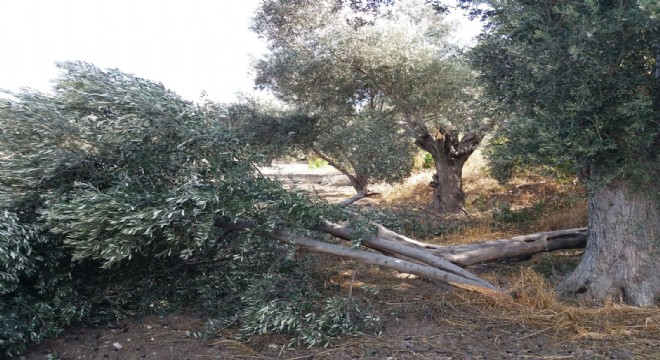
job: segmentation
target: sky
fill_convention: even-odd
[[[46,92],[50,87],[50,80],[57,76],[56,61],[79,60],[90,62],[101,68],[118,68],[123,71],[160,82],[189,100],[198,100],[203,89],[213,101],[232,101],[235,92],[250,92],[253,86],[250,65],[252,57],[265,54],[265,42],[248,29],[250,18],[261,0],[24,0],[0,0],[0,88],[15,90],[25,85]]]
[[[221,102],[235,102],[237,93],[251,93],[253,89],[252,60],[266,53],[266,42],[248,29],[252,15],[262,0],[0,0],[0,88],[16,91],[21,87],[29,87],[42,91],[48,91],[51,80],[57,76],[56,61],[79,60],[89,62],[101,68],[116,68],[135,75],[160,82],[188,100],[199,100],[203,90],[210,100]],[[478,31],[464,25],[462,33],[468,38]]]

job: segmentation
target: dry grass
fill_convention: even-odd
[[[443,239],[452,243],[469,242],[481,239],[491,239],[524,233],[574,228],[586,226],[587,216],[586,193],[580,185],[569,182],[560,182],[530,173],[516,178],[505,185],[501,185],[487,175],[483,169],[473,167],[463,179],[463,188],[466,194],[466,209],[470,217],[464,219],[470,226],[456,238]],[[428,209],[429,218],[436,217],[431,209],[432,189],[428,185],[432,175],[432,171],[423,171],[414,175],[403,183],[387,187],[383,186],[379,189],[383,196],[373,199],[378,206],[390,207],[400,209]],[[504,204],[512,211],[524,214],[529,211],[530,218],[523,221],[507,224],[506,229],[493,227],[493,212],[498,210]]]
[[[323,351],[291,358],[384,358],[383,351],[391,358],[404,359],[472,358],[608,358],[629,358],[660,359],[660,307],[637,308],[613,304],[597,307],[589,307],[563,302],[554,292],[555,284],[578,263],[581,250],[568,250],[538,255],[529,261],[488,264],[469,268],[483,278],[503,288],[513,296],[506,298],[493,298],[427,281],[408,275],[347,261],[327,260],[337,275],[330,280],[346,293],[380,302],[387,324],[385,333],[380,337],[364,336],[358,341],[346,339]],[[447,244],[457,244],[509,237],[528,233],[587,226],[587,208],[585,192],[581,187],[570,182],[559,182],[530,173],[515,179],[503,186],[487,176],[477,162],[469,167],[464,179],[468,217],[440,217],[428,209],[432,196],[429,184],[432,172],[420,172],[401,184],[377,187],[382,196],[369,199],[368,206],[417,217],[411,220],[411,226],[441,226],[460,223],[460,231],[442,234],[425,241]],[[506,203],[509,218],[495,216]],[[619,349],[628,349],[630,353],[619,353]],[[509,353],[507,349],[516,349],[521,352]]]
[[[388,292],[388,297],[403,313],[431,306],[442,314],[438,324],[456,330],[474,331],[475,324],[528,330],[520,332],[519,341],[543,334],[561,342],[606,341],[598,345],[602,351],[613,350],[624,343],[633,348],[647,348],[640,358],[660,358],[660,307],[638,308],[607,303],[604,307],[588,307],[565,303],[555,295],[553,284],[576,265],[580,250],[561,253],[539,255],[533,260],[519,266],[500,264],[489,265],[489,272],[480,275],[490,281],[502,285],[514,296],[495,300],[470,292],[454,290],[438,298],[435,284],[427,292],[436,294],[431,305],[425,305],[423,291],[414,288],[402,293],[398,291]],[[532,174],[518,177],[506,185],[501,185],[476,168],[464,178],[464,188],[467,194],[466,206],[470,216],[464,220],[465,228],[460,232],[442,236],[429,241],[450,244],[465,243],[509,237],[526,233],[581,227],[586,226],[588,216],[585,191],[581,187],[570,182],[564,183]],[[385,192],[378,205],[402,209],[422,209],[429,204],[432,194],[428,182],[432,173],[421,173]],[[507,204],[512,212],[523,215],[529,209],[539,209],[519,222],[498,224],[493,215],[502,204]],[[391,289],[401,289],[400,279],[391,275],[391,284],[385,285],[381,276],[370,280]],[[415,306],[411,306],[410,291],[417,294]],[[441,219],[429,221],[447,221]]]
[[[533,328],[548,335],[576,340],[581,339],[625,339],[629,341],[636,336],[641,340],[651,339],[660,340],[660,312],[658,308],[639,308],[622,305],[608,304],[602,307],[587,307],[564,303],[555,294],[552,285],[547,279],[528,267],[520,267],[518,277],[509,290],[514,297],[491,299],[468,293],[456,293],[453,301],[478,312],[480,318],[497,321],[521,328]]]

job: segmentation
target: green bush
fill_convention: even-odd
[[[139,314],[168,312],[186,306],[199,306],[214,318],[241,323],[248,334],[255,319],[250,314],[267,303],[253,288],[258,283],[268,300],[280,304],[279,311],[307,296],[319,298],[309,276],[296,281],[270,281],[272,276],[284,279],[295,274],[310,272],[309,265],[290,262],[291,248],[256,236],[261,230],[289,229],[294,232],[309,228],[318,218],[337,219],[343,216],[338,208],[314,201],[299,193],[282,190],[281,184],[260,176],[253,162],[254,152],[239,141],[226,122],[225,113],[214,107],[200,107],[183,99],[156,83],[114,70],[103,71],[90,64],[76,62],[59,64],[62,71],[52,95],[25,90],[0,101],[0,215],[0,356],[9,357],[23,352],[27,345],[58,334],[66,326],[74,322],[102,322]],[[237,221],[252,224],[249,232],[224,231],[218,224]],[[314,327],[330,337],[352,327]],[[292,286],[293,291],[270,293],[269,286]],[[308,308],[318,318],[332,308],[318,307]],[[306,327],[286,329],[296,337]],[[276,328],[265,319],[263,326],[272,331]]]
[[[25,350],[28,344],[38,342],[45,338],[58,335],[64,327],[81,319],[89,313],[90,308],[88,303],[79,298],[71,264],[65,253],[59,250],[62,246],[62,241],[52,237],[42,236],[42,231],[38,226],[21,224],[17,215],[6,210],[0,213],[0,356],[12,356]]]
[[[320,158],[311,157],[309,158],[308,159],[308,167],[311,169],[317,169],[322,168],[328,166],[328,162]]]

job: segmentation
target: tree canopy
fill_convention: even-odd
[[[61,73],[51,93],[40,93],[27,89],[0,99],[0,213],[3,219],[0,226],[0,353],[3,357],[18,353],[29,343],[54,335],[71,322],[113,320],[132,313],[170,310],[188,301],[202,305],[225,323],[240,320],[246,334],[275,328],[299,334],[298,340],[311,344],[326,342],[332,331],[352,331],[356,323],[349,321],[329,332],[317,326],[330,326],[332,319],[304,322],[296,311],[314,312],[310,297],[323,302],[321,286],[309,286],[320,278],[292,261],[293,248],[255,236],[260,231],[287,228],[290,233],[304,233],[321,218],[344,217],[338,210],[299,193],[283,190],[280,184],[259,175],[251,151],[234,136],[221,110],[204,108],[184,100],[160,84],[113,69],[103,70],[85,62],[59,63]],[[217,226],[240,221],[251,224],[243,231],[233,231]],[[263,292],[259,289],[286,283],[279,293]],[[258,317],[259,311],[268,307],[280,317]],[[330,295],[326,300],[340,309],[347,304]],[[307,305],[289,306],[304,299]],[[272,321],[286,321],[282,328]]]
[[[659,30],[658,5],[652,1],[625,1],[618,3],[603,1],[533,1],[520,3],[492,4],[496,14],[492,19],[492,27],[474,51],[474,58],[489,93],[495,96],[500,105],[515,115],[500,128],[492,159],[501,178],[508,176],[514,163],[572,165],[583,180],[602,185],[616,178],[635,178],[646,183],[658,176],[659,137],[658,112],[660,95],[655,66]]]
[[[340,129],[368,115],[371,122],[381,122],[379,126],[400,128],[423,149],[430,152],[437,161],[438,179],[434,182],[436,188],[445,187],[448,191],[438,191],[438,203],[453,211],[461,208],[463,200],[460,184],[460,171],[446,169],[459,168],[479,143],[490,123],[469,105],[478,95],[473,73],[459,55],[460,49],[449,42],[450,26],[430,5],[420,1],[378,4],[360,11],[333,1],[318,1],[302,2],[282,0],[272,0],[264,3],[257,13],[253,27],[256,32],[268,39],[270,52],[256,64],[258,85],[272,89],[281,98],[327,119],[322,125],[331,135],[334,127]],[[378,147],[378,137],[353,138],[353,142],[370,140],[368,148]],[[449,201],[452,196],[458,201]]]
[[[360,299],[347,299],[321,284],[326,280],[315,271],[312,261],[295,261],[295,248],[343,257],[419,275],[490,294],[501,294],[501,290],[454,264],[405,243],[405,238],[301,192],[284,190],[279,182],[263,177],[255,166],[253,149],[241,141],[230,118],[231,111],[215,104],[198,105],[184,100],[161,84],[113,69],[103,70],[84,62],[59,63],[62,72],[50,94],[25,89],[0,99],[0,172],[0,261],[0,351],[4,357],[22,352],[27,345],[58,334],[66,326],[77,321],[94,322],[113,320],[131,315],[167,311],[186,306],[201,306],[213,317],[208,332],[213,333],[217,326],[240,323],[243,336],[271,331],[292,334],[292,342],[311,345],[326,344],[333,335],[378,330],[378,322]],[[353,246],[343,246],[322,240],[329,236],[351,242]],[[385,254],[370,252],[356,247],[361,242]]]

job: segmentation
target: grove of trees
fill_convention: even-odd
[[[4,92],[0,98],[0,357],[9,357],[76,322],[95,323],[152,312],[198,305],[213,317],[209,331],[236,323],[244,336],[271,331],[293,334],[292,344],[319,345],[340,334],[379,330],[377,318],[364,309],[371,305],[338,294],[317,272],[312,255],[296,254],[296,249],[332,255],[413,274],[491,296],[508,296],[506,291],[471,273],[465,266],[506,257],[587,245],[581,263],[559,286],[559,294],[590,303],[624,302],[636,306],[655,306],[660,296],[660,192],[654,183],[659,175],[660,77],[660,5],[650,0],[461,1],[484,16],[487,26],[477,46],[466,53],[447,42],[449,31],[437,3],[418,1],[326,1],[266,0],[255,15],[254,30],[269,40],[270,53],[256,63],[258,86],[271,89],[287,106],[279,109],[248,101],[226,105],[188,102],[161,84],[113,69],[104,70],[85,62],[58,63],[61,72],[49,94],[35,91]],[[463,209],[462,166],[490,130],[494,131],[489,153],[492,174],[505,182],[519,168],[542,166],[576,172],[588,191],[589,227],[536,234],[487,243],[455,246],[428,245],[394,232],[362,215],[297,191],[285,190],[279,182],[261,176],[257,166],[288,151],[314,151],[348,176],[359,195],[369,195],[369,181],[401,179],[409,174],[413,144],[429,152],[434,159],[433,206],[440,211],[455,212]]]
[[[382,134],[400,134],[433,156],[436,172],[431,185],[434,189],[433,206],[442,212],[460,212],[466,200],[462,188],[462,169],[465,162],[480,143],[490,125],[489,120],[469,105],[476,101],[479,91],[475,84],[475,74],[460,55],[460,50],[449,41],[451,28],[439,13],[423,1],[395,2],[391,5],[351,6],[330,0],[305,2],[280,0],[268,0],[257,12],[252,28],[269,41],[270,53],[257,62],[257,85],[270,89],[284,101],[295,105],[319,118],[317,129],[324,134],[318,142],[317,152],[346,173],[345,169],[352,168],[357,172],[352,180],[357,191],[365,191],[367,177],[362,175],[365,168],[378,169],[377,173],[389,173],[392,180],[409,174],[394,166],[404,162],[411,163],[409,150],[393,148],[392,142],[403,140]],[[344,138],[353,148],[340,144]]]

